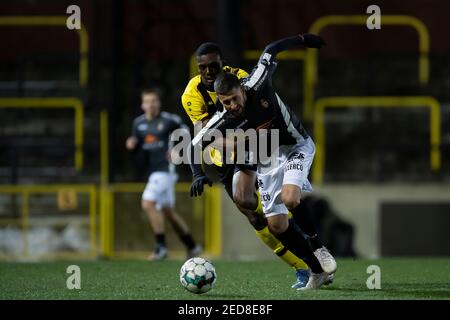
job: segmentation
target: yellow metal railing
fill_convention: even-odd
[[[100,173],[100,181],[101,187],[106,186],[109,182],[109,145],[108,141],[109,129],[108,114],[107,110],[102,110],[100,114]]]
[[[109,184],[108,167],[109,156],[108,129],[108,114],[106,110],[102,110],[100,114],[100,161],[101,165],[100,172],[100,244],[102,256],[109,257],[127,256],[127,252],[115,252],[114,247],[114,194],[119,193],[142,193],[146,184],[138,183],[119,183]],[[222,228],[221,197],[220,187],[214,186],[206,189],[203,198],[193,198],[193,214],[196,218],[203,210],[205,224],[204,228],[205,238],[205,251],[209,254],[216,256],[220,256],[222,249],[222,237],[221,232]],[[176,192],[190,192],[190,183],[177,183],[176,188]]]
[[[145,187],[143,183],[117,183],[99,187],[92,184],[59,184],[25,185],[0,185],[0,194],[9,194],[21,196],[21,214],[19,218],[0,218],[0,225],[19,225],[22,231],[24,243],[23,257],[29,256],[29,246],[27,233],[31,225],[30,220],[30,196],[44,194],[57,194],[63,191],[69,191],[78,194],[86,193],[89,197],[89,233],[91,248],[89,255],[94,259],[99,253],[104,257],[115,258],[132,254],[114,250],[114,213],[115,209],[114,202],[114,195],[118,193],[142,193]],[[221,190],[217,185],[210,188],[206,188],[204,198],[193,198],[193,215],[198,218],[200,213],[204,212],[205,253],[214,256],[220,256],[222,249],[222,241]],[[189,192],[191,183],[178,183],[175,188],[175,192]],[[70,258],[70,252],[58,252],[58,255],[64,254]],[[99,211],[97,206],[100,199]]]
[[[102,255],[106,257],[111,258],[129,255],[129,252],[122,252],[114,250],[114,214],[115,210],[114,201],[114,195],[118,193],[142,193],[145,188],[145,184],[139,183],[115,183],[101,189],[100,193],[101,197],[100,220],[100,244]],[[204,230],[205,236],[205,252],[214,256],[220,256],[222,247],[222,243],[221,232],[222,228],[221,219],[221,193],[219,187],[215,186],[211,188],[206,188],[204,198],[205,204],[204,208],[205,220]],[[185,183],[181,182],[176,184],[175,191],[187,193],[190,191],[190,183]],[[199,210],[202,206],[202,198],[193,198],[193,203],[194,215],[198,214]]]
[[[0,16],[0,26],[25,26],[29,27],[48,26],[66,27],[67,16]],[[79,52],[80,56],[79,65],[79,84],[82,86],[86,86],[88,82],[88,67],[89,69],[88,61],[89,39],[88,33],[85,27],[81,24],[81,28],[76,30],[79,38]],[[67,30],[70,32],[73,30]]]
[[[382,25],[405,26],[412,27],[417,31],[419,38],[419,60],[418,58],[419,70],[418,75],[420,83],[425,84],[429,82],[429,58],[428,56],[430,44],[430,39],[428,31],[425,25],[418,19],[412,16],[400,15],[382,15]],[[308,120],[312,120],[314,116],[314,90],[318,77],[318,67],[317,50],[313,49],[306,49],[306,56],[304,78],[304,117]],[[368,17],[364,15],[331,15],[318,18],[310,27],[309,32],[318,35],[326,27],[333,25],[365,25]]]
[[[0,98],[0,108],[23,108],[44,109],[48,108],[53,109],[73,109],[75,114],[74,119],[74,129],[75,161],[74,159],[75,167],[79,172],[83,167],[83,160],[84,156],[83,152],[84,136],[84,106],[81,100],[77,98]]]
[[[440,149],[441,139],[441,112],[439,103],[434,97],[418,96],[396,97],[383,96],[385,97],[364,96],[366,97],[328,97],[317,100],[314,108],[315,112],[314,123],[314,137],[316,145],[316,153],[313,165],[313,179],[314,183],[319,185],[323,183],[325,166],[325,123],[324,119],[325,111],[330,108],[394,108],[398,107],[407,108],[425,107],[430,109],[430,166],[433,171],[439,170],[441,166],[441,153]]]
[[[78,193],[86,193],[89,197],[89,233],[91,249],[89,254],[93,257],[96,257],[97,251],[97,188],[95,185],[85,184],[52,184],[48,185],[0,185],[0,194],[6,194],[19,195],[22,197],[21,206],[21,216],[17,219],[6,219],[0,218],[0,224],[12,224],[16,223],[20,225],[22,229],[24,240],[24,255],[29,256],[29,246],[27,232],[30,226],[30,205],[29,201],[31,195],[46,194],[57,194],[63,190],[69,190]]]
[[[222,209],[221,188],[218,186],[213,186],[213,187],[205,189],[204,197],[205,205],[205,251],[210,254],[214,256],[220,256],[222,252],[222,215],[221,213]]]

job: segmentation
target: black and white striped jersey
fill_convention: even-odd
[[[308,135],[300,121],[291,108],[284,103],[275,91],[270,82],[269,78],[255,89],[251,87],[246,87],[246,91],[247,99],[244,113],[246,122],[241,129],[246,129],[251,128],[256,129],[257,133],[261,129],[268,129],[267,133],[270,134],[270,130],[279,130],[279,145],[291,145],[298,144],[308,138]]]
[[[247,99],[245,106],[245,118],[246,122],[243,128],[252,128],[257,130],[264,129],[272,130],[277,128],[279,131],[280,145],[290,145],[297,144],[308,138],[308,135],[300,121],[291,108],[285,104],[275,91],[272,85],[272,77],[277,65],[275,58],[277,53],[295,46],[301,45],[304,42],[300,36],[296,36],[279,40],[268,45],[261,56],[257,64],[249,76],[242,79],[241,84],[246,91]]]

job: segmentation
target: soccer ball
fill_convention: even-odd
[[[200,257],[195,257],[186,261],[183,265],[180,270],[180,281],[183,287],[189,291],[193,293],[200,294],[208,292],[213,286],[217,278],[214,266],[213,267],[212,263],[205,259]]]

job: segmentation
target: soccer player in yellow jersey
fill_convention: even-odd
[[[261,203],[258,196],[258,206],[253,210],[248,210],[248,205],[243,206],[239,205],[247,202],[252,202],[256,191],[255,182],[244,175],[240,175],[235,165],[223,163],[222,155],[216,149],[210,149],[210,156],[218,172],[220,180],[227,192],[238,208],[248,219],[254,228],[257,236],[285,262],[296,270],[297,281],[291,288],[300,288],[305,286],[308,281],[309,275],[308,267],[302,260],[286,249],[276,237],[269,231],[266,220],[262,214]],[[209,42],[201,44],[196,51],[196,60],[198,68],[200,74],[190,80],[181,98],[183,106],[194,125],[200,121],[205,124],[217,110],[216,103],[216,94],[213,87],[215,79],[221,72],[230,72],[241,78],[249,76],[244,70],[224,65],[222,53],[218,45]],[[199,164],[191,164],[194,180],[191,189],[191,196],[201,195],[205,184],[212,185],[211,181],[205,174]]]

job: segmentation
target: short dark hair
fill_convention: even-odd
[[[197,56],[205,55],[207,54],[214,53],[219,55],[221,59],[223,57],[222,52],[220,48],[216,43],[210,42],[206,42],[204,43],[203,43],[196,49],[195,54]]]
[[[141,95],[153,94],[156,95],[161,101],[161,94],[159,90],[155,88],[146,88],[141,91]]]
[[[217,76],[217,77],[214,83],[214,89],[217,94],[221,94],[221,95],[229,93],[229,92],[235,88],[239,88],[241,84],[241,83],[238,77],[232,73],[226,72],[224,72]]]

